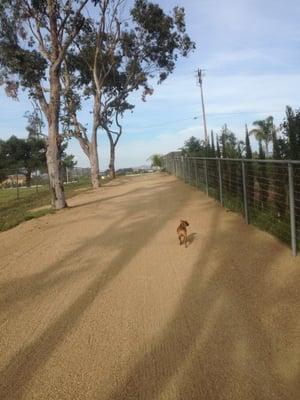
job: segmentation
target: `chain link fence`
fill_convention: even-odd
[[[186,182],[198,188],[217,200],[226,208],[243,214],[247,223],[251,223],[273,234],[282,240],[291,244],[292,252],[295,257],[300,245],[300,161],[266,160],[228,159],[211,158],[189,157],[180,156],[170,153],[164,157],[165,170]]]

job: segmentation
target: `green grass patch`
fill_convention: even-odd
[[[290,245],[291,241],[290,226],[289,217],[280,218],[275,215],[272,211],[268,210],[264,210],[263,212],[256,208],[250,208],[249,213],[250,223],[260,228],[260,229],[270,233],[277,237],[284,242]]]
[[[256,207],[249,207],[249,213],[250,223],[264,231],[270,233],[289,245],[291,242],[291,236],[289,215],[282,217],[278,217],[271,208],[275,209],[275,204],[270,203],[270,209],[263,210],[263,211]],[[235,196],[231,193],[223,189],[223,203],[224,207],[240,214],[244,216],[244,210],[243,199],[239,196]],[[216,188],[209,185],[208,189],[210,198],[211,197],[220,202],[219,196],[220,198],[219,188]],[[298,222],[296,227],[297,247],[300,251],[300,223]],[[200,181],[198,187],[202,191],[206,192],[206,186]],[[190,183],[195,186],[195,181]]]
[[[19,188],[19,198],[17,198],[17,189],[0,189],[0,231],[5,231],[17,225],[22,222],[33,218],[37,218],[43,215],[54,212],[53,208],[44,208],[40,210],[34,210],[51,204],[51,196],[48,184],[43,186],[28,188]],[[78,181],[67,184],[64,187],[67,199],[91,189],[90,179],[87,177],[81,177]]]

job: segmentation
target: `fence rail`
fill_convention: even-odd
[[[273,234],[291,245],[293,255],[296,256],[300,246],[300,161],[278,160],[223,159],[217,158],[186,157],[175,155],[171,153],[164,157],[165,168],[170,173],[205,192],[210,196],[220,201],[221,205],[244,215],[246,223],[251,223]]]

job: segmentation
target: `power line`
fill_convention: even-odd
[[[285,111],[279,110],[275,110],[271,111],[244,111],[230,112],[206,113],[206,116],[214,116],[233,115],[254,114],[267,114],[282,113]],[[199,115],[197,115],[193,117],[171,120],[160,123],[154,125],[150,125],[142,127],[139,127],[139,129],[149,129],[156,128],[169,125],[170,124],[187,121],[197,120],[198,119],[202,117]]]

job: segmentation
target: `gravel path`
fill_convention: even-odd
[[[148,175],[120,179],[92,193],[82,194],[70,200],[70,208],[23,224],[0,235],[0,400],[36,399],[75,400],[95,399],[100,400],[203,400],[300,400],[300,260],[291,258],[290,249],[268,234],[246,225],[241,217],[225,210],[204,194],[166,174]],[[176,228],[181,217],[189,221],[190,246],[186,249],[178,244]]]

